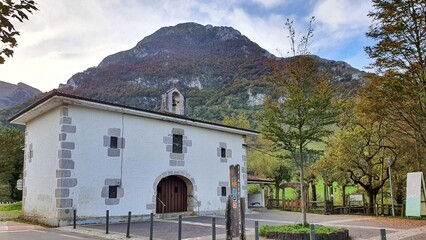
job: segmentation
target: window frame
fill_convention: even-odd
[[[221,158],[226,158],[226,148],[221,148]]]
[[[118,186],[116,185],[110,185],[108,189],[109,190],[108,193],[108,198],[112,199],[116,199],[118,194]]]
[[[224,186],[222,186],[221,189],[221,195],[222,197],[226,197],[227,195],[227,188]]]
[[[119,140],[117,136],[110,136],[110,141],[109,148],[116,149],[118,148],[118,140]]]
[[[173,134],[172,141],[172,153],[177,153],[182,154],[183,152],[183,135],[175,134]]]

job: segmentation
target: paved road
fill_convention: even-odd
[[[308,214],[308,222],[316,224],[346,228],[348,229],[352,238],[357,240],[366,239],[370,240],[379,239],[380,229],[385,228],[387,232],[387,240],[415,240],[426,239],[426,220],[418,220],[398,219],[351,215],[330,215]],[[7,239],[53,240],[60,239],[125,239],[126,227],[126,223],[110,224],[110,234],[105,235],[105,225],[91,225],[77,226],[77,230],[70,227],[64,227],[51,229],[38,227],[14,231],[2,231],[0,221],[0,240]],[[299,222],[302,214],[294,212],[270,211],[263,211],[246,215],[247,239],[254,239],[254,222],[258,220],[260,225],[275,225],[290,224]],[[211,239],[212,228],[211,227],[212,217],[208,216],[201,217],[184,217],[182,224],[182,235],[183,239],[191,240],[202,239]],[[177,219],[156,219],[154,223],[154,239],[177,239],[177,235],[178,223]],[[149,222],[131,223],[131,239],[148,239],[149,235]],[[216,216],[216,227],[217,239],[225,239],[225,220],[223,216]]]
[[[322,225],[340,227],[349,229],[350,235],[354,239],[369,239],[367,240],[379,239],[380,235],[380,229],[386,229],[387,235],[387,239],[403,239],[407,240],[426,239],[426,221],[422,220],[395,219],[389,218],[380,218],[369,216],[345,215],[330,215],[308,214],[308,222]],[[302,214],[294,212],[270,211],[264,211],[246,215],[246,222],[248,239],[254,239],[254,222],[259,220],[259,225],[276,225],[291,224],[299,222]],[[184,217],[182,224],[182,237],[185,239],[211,239],[211,227],[212,217],[206,216],[202,217]],[[177,219],[168,219],[166,220],[156,220],[154,224],[154,235],[155,239],[176,239],[177,235],[178,223]],[[138,239],[147,239],[149,236],[149,222],[142,222],[140,223],[132,223],[130,232],[132,236]],[[99,236],[105,236],[105,225],[92,225],[88,226],[82,226],[78,229]],[[217,239],[224,239],[225,235],[225,220],[223,216],[216,216],[216,227]],[[125,236],[126,228],[126,223],[115,224],[110,227],[111,233],[116,237]],[[68,230],[71,228],[63,228]]]

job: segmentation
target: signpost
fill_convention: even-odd
[[[228,198],[226,211],[226,215],[227,239],[231,239],[234,237],[240,237],[241,239],[245,239],[243,225],[244,227],[243,220],[241,214],[243,210],[241,204],[241,194],[240,171],[240,167],[237,163],[237,165],[230,165],[230,180],[231,194]]]
[[[17,179],[16,188],[19,190],[23,190],[23,181],[24,180],[20,179],[18,181]]]

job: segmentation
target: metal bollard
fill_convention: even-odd
[[[76,229],[76,209],[73,209],[73,229]]]
[[[153,240],[153,218],[154,214],[152,212],[150,215],[150,232],[149,239],[152,240]]]
[[[316,225],[312,224],[310,226],[310,240],[315,240],[315,226]]]
[[[106,210],[106,234],[110,233],[109,232],[109,210]]]
[[[380,229],[380,233],[381,237],[380,239],[382,240],[386,240],[386,229]]]
[[[257,221],[255,221],[255,240],[259,240],[259,222]]]
[[[178,222],[178,240],[181,240],[182,238],[182,217],[183,216],[179,215]]]
[[[216,220],[214,216],[212,219],[212,240],[216,240]]]
[[[129,211],[128,214],[128,220],[127,227],[126,238],[130,238],[130,229],[131,215],[131,211]]]

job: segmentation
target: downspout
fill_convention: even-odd
[[[122,146],[121,150],[122,152],[121,157],[121,161],[120,178],[120,186],[122,186],[123,176],[123,168],[124,152],[124,143],[123,145],[124,141],[124,115],[122,112],[121,127],[122,131],[120,132],[122,132],[121,141],[121,146]]]

